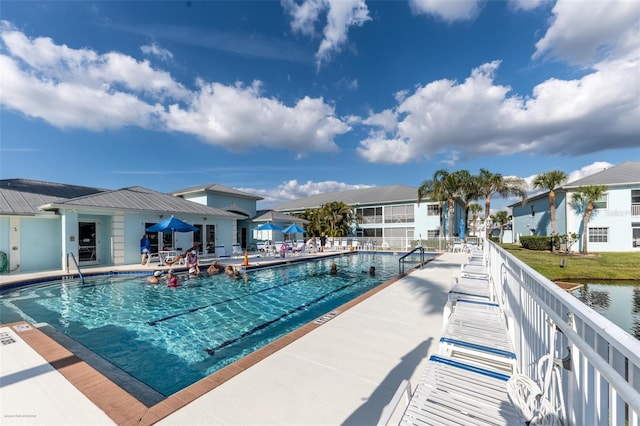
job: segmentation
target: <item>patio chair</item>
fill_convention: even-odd
[[[232,257],[241,257],[245,254],[244,253],[240,244],[238,243],[234,243],[236,244],[232,244]]]
[[[303,254],[306,250],[306,245],[304,241],[300,241],[302,242],[298,242],[296,246],[292,249],[292,253],[295,255],[299,255]]]
[[[440,340],[440,354],[463,360],[466,362],[513,374],[517,370],[515,350],[511,340],[504,314],[497,304],[473,300],[459,299],[456,304],[453,312],[446,321],[443,334]]]
[[[520,411],[510,399],[507,390],[507,382],[511,376],[506,374],[457,361],[450,358],[432,355],[429,359],[425,370],[403,413],[400,425],[485,424],[524,425],[526,422]],[[397,408],[403,394],[410,394],[410,383],[404,380],[391,401],[383,410],[377,426],[387,425]]]

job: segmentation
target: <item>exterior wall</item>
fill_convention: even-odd
[[[591,215],[588,228],[599,227],[608,229],[608,242],[588,242],[588,252],[640,251],[639,247],[633,247],[632,228],[632,223],[640,221],[640,217],[631,215],[631,189],[640,189],[638,186],[632,187],[610,188],[607,192],[607,209],[595,209]],[[571,222],[573,227],[569,232],[576,232],[582,236],[584,231],[583,226],[583,212],[581,206],[574,206],[572,202],[570,212],[573,216]],[[582,250],[582,238],[574,247],[578,250]]]
[[[0,250],[7,254],[9,261],[8,267],[11,272],[25,273],[48,269],[59,269],[61,256],[60,239],[60,218],[45,218],[12,216],[2,218],[0,224],[2,231],[2,236],[0,240]]]
[[[524,206],[520,204],[512,208],[513,225],[515,237],[518,241],[520,236],[539,235],[551,235],[551,228],[549,208],[549,199],[546,197],[534,200],[529,200]],[[561,234],[565,233],[563,229],[557,226],[556,231]],[[556,208],[556,213],[561,209]],[[556,200],[561,197],[557,196]]]

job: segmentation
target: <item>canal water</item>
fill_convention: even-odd
[[[584,303],[623,329],[640,341],[640,283],[625,281],[612,281],[605,283],[599,283],[579,282],[585,286],[571,293]]]

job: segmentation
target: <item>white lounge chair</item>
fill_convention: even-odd
[[[244,253],[240,244],[238,243],[234,243],[236,244],[232,244],[232,257],[241,257],[245,254]]]
[[[525,420],[520,411],[509,398],[507,390],[507,382],[511,376],[506,374],[464,363],[449,358],[432,355],[422,376],[403,413],[400,425],[432,425],[455,424],[461,425],[476,424],[501,425],[525,425]],[[385,406],[378,422],[378,426],[387,425],[395,411],[403,394],[407,394],[408,380],[403,382],[389,404]]]
[[[306,250],[306,245],[304,241],[300,242],[298,242],[296,246],[292,249],[292,253],[295,255],[299,255],[303,254]]]

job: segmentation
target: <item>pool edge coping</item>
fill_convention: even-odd
[[[331,311],[337,313],[327,320],[320,322],[316,319],[304,325],[187,387],[171,395],[154,405],[147,406],[93,367],[27,321],[21,321],[2,325],[14,328],[21,324],[31,324],[32,330],[18,333],[25,342],[31,347],[93,403],[118,425],[152,425],[172,414],[263,360],[345,312],[395,283],[404,277],[420,269],[419,265],[383,283]],[[440,256],[438,255],[427,259],[426,264]]]

